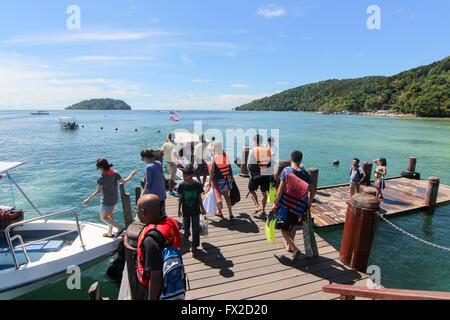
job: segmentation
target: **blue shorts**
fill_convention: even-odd
[[[107,211],[113,210],[112,209],[116,206],[107,206],[102,203],[100,205],[100,210]]]

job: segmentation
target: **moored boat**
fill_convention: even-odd
[[[58,121],[58,123],[61,127],[61,128],[74,130],[75,129],[79,128],[79,126],[75,118],[73,117],[60,117]]]

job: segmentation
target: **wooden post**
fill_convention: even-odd
[[[122,205],[124,217],[125,227],[126,229],[133,222],[131,205],[130,198],[130,194],[126,193],[125,189],[123,184],[120,184],[120,190]]]
[[[406,171],[408,171],[415,172],[416,164],[416,157],[409,157],[408,159],[408,163]]]
[[[242,155],[240,163],[240,176],[245,177],[249,177],[249,172],[247,166],[248,162],[248,158],[250,150],[250,148],[246,147],[244,147],[242,153]]]
[[[142,192],[142,188],[139,186],[138,185],[135,189],[135,205],[137,205],[137,203],[140,197]]]
[[[370,186],[371,176],[372,169],[373,163],[371,162],[363,162],[362,167],[362,168],[366,174],[366,178],[364,182],[363,181],[363,185]]]
[[[346,265],[361,272],[365,272],[367,268],[367,264],[369,257],[378,219],[378,217],[376,213],[380,206],[380,200],[373,196],[359,193],[354,195],[348,205],[340,251],[339,259]]]
[[[311,201],[313,201],[316,193],[318,183],[319,169],[317,168],[311,167],[313,168],[309,168],[309,172],[311,179],[312,183],[311,184]]]
[[[436,204],[439,187],[440,181],[440,179],[436,177],[429,177],[428,181],[428,185],[425,197],[425,206],[429,207],[430,208],[434,208]]]
[[[130,291],[132,301],[137,297],[138,289],[138,282],[136,272],[137,247],[139,234],[145,225],[135,220],[127,229],[126,234],[124,238],[125,255]]]

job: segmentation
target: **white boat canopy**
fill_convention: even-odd
[[[0,174],[8,171],[19,166],[24,164],[24,162],[4,162],[0,161]]]

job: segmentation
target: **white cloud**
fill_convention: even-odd
[[[209,83],[213,81],[208,79],[207,80],[197,79],[194,79],[190,80],[190,82],[195,83]]]
[[[266,17],[266,18],[270,18],[279,17],[285,15],[286,13],[283,7],[278,6],[272,3],[267,6],[263,8],[264,7],[260,7],[257,13]]]
[[[188,64],[192,63],[192,61],[187,54],[182,54],[181,59],[182,62],[186,64]]]
[[[81,56],[79,57],[75,57],[64,59],[64,61],[74,62],[77,61],[143,61],[154,60],[153,58],[149,57],[129,56]]]
[[[245,88],[249,87],[249,85],[241,83],[233,83],[235,84],[231,84],[230,87],[235,88]]]
[[[110,30],[103,31],[79,32],[69,31],[62,33],[56,34],[34,35],[14,38],[6,41],[9,44],[48,44],[71,43],[77,43],[99,41],[114,41],[137,40],[153,37],[175,35],[175,33],[160,30],[146,31],[132,31]]]

